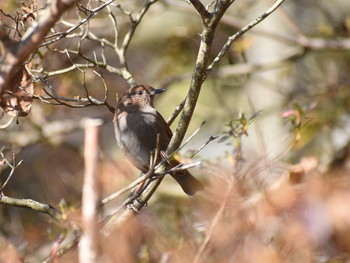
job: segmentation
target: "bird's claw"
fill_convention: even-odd
[[[140,211],[135,205],[131,203],[132,204],[129,204],[128,203],[127,208],[132,210],[137,213]]]

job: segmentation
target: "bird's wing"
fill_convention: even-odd
[[[169,136],[169,140],[171,138],[173,134],[169,126],[162,116],[158,111],[157,113],[157,118],[158,118],[160,123],[162,127],[165,127],[166,134]]]

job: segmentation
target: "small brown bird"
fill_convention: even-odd
[[[172,132],[164,119],[153,106],[153,99],[155,95],[166,90],[163,89],[155,89],[149,86],[143,85],[138,85],[127,90],[119,101],[117,105],[113,122],[117,142],[127,158],[133,165],[144,173],[148,172],[151,153],[155,151],[157,142],[157,136],[159,133],[159,142],[160,152],[165,152],[172,136]],[[192,195],[204,188],[203,184],[191,175],[187,170],[170,173],[171,175],[180,185],[186,194]],[[171,160],[167,168],[169,169],[179,164],[176,160]],[[157,157],[159,161],[161,155]]]

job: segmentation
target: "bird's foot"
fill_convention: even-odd
[[[138,213],[140,210],[132,203],[131,203],[126,206],[127,208],[132,210],[136,213]]]

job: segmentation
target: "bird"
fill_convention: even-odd
[[[151,153],[156,151],[157,145],[157,136],[159,136],[159,151],[158,162],[166,157],[165,153],[172,136],[172,132],[169,126],[160,113],[154,108],[153,104],[154,96],[165,91],[165,89],[156,89],[147,85],[138,85],[127,89],[117,104],[113,120],[116,140],[119,146],[126,157],[133,165],[143,173],[146,173],[149,169]],[[204,185],[187,170],[183,170],[169,173],[180,185],[184,192],[188,195],[194,195],[195,193],[204,189]],[[166,160],[166,169],[168,170],[180,163],[174,159]]]

